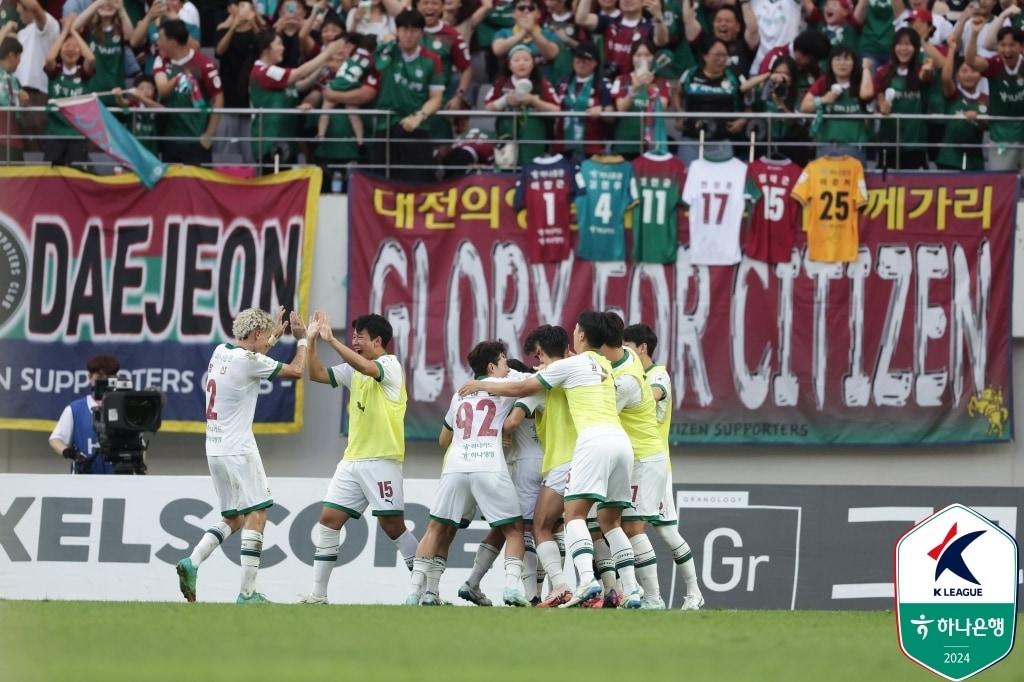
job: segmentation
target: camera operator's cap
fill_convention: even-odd
[[[924,22],[928,24],[932,24],[932,15],[930,11],[924,8],[918,8],[909,12],[907,20],[909,24],[916,20]]]
[[[573,56],[577,58],[586,59],[598,60],[598,52],[596,47],[593,43],[586,41],[582,41],[573,49]]]

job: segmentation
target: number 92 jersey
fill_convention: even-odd
[[[455,392],[445,419],[445,426],[453,431],[453,439],[446,453],[442,473],[469,472],[507,472],[502,442],[502,429],[504,421],[516,402],[517,398],[496,396],[483,392],[477,392],[463,397]],[[519,379],[511,376],[504,379],[488,378],[483,380],[499,382]]]

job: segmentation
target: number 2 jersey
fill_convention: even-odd
[[[792,196],[806,208],[804,228],[807,233],[808,251],[811,260],[822,262],[850,262],[856,260],[859,246],[859,209],[867,204],[867,191],[861,161],[849,156],[830,157],[824,156],[814,160],[805,168],[792,192]]]
[[[760,196],[760,192],[747,178],[747,165],[734,157],[726,161],[697,160],[692,163],[688,170],[682,198],[689,207],[690,244],[689,251],[690,262],[699,265],[732,265],[741,260],[740,233],[746,201],[756,201]]]
[[[209,363],[206,385],[206,457],[241,455],[259,455],[252,427],[261,380],[273,380],[281,370],[282,363],[262,354],[229,344],[220,344],[215,349]]]
[[[444,420],[445,426],[453,431],[453,439],[445,454],[442,473],[497,472],[507,471],[502,440],[502,428],[505,420],[518,398],[495,396],[481,391],[462,397],[456,392],[453,396]],[[512,372],[505,378],[486,377],[483,382],[500,382],[523,379],[525,375]]]

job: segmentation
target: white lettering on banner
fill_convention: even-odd
[[[849,373],[843,377],[843,396],[845,405],[852,407],[863,407],[868,405],[871,389],[871,381],[864,370],[864,323],[865,283],[871,271],[872,263],[871,250],[861,246],[858,250],[858,258],[847,267],[847,277],[851,280],[852,296],[852,313],[849,324],[851,343]]]
[[[47,394],[60,394],[65,393],[80,394],[88,389],[89,385],[87,370],[62,370],[40,367],[22,367],[19,374],[20,382],[17,386],[17,391]],[[142,367],[129,370],[123,369],[117,374],[120,378],[129,380],[135,389],[153,388],[168,393],[176,393],[187,394],[193,392],[195,385],[195,372],[174,367]],[[6,382],[10,381],[12,367],[0,368],[0,377],[7,376]],[[5,383],[0,380],[0,387]]]
[[[874,379],[874,400],[877,405],[904,406],[910,393],[912,375],[910,371],[890,371],[890,367],[899,337],[909,293],[912,264],[910,250],[907,245],[882,245],[878,251],[878,259],[877,272],[880,277],[894,282],[883,329],[882,344]]]
[[[654,312],[653,329],[658,339],[669,339],[671,330],[671,300],[664,267],[658,264],[636,263],[633,268],[629,291],[629,315],[627,324],[647,323],[651,321],[642,319],[643,306],[642,295],[642,281],[648,281],[652,285],[651,298],[654,304]],[[669,343],[660,343],[656,348],[654,357],[655,363],[666,364],[669,358]]]
[[[945,312],[941,307],[929,304],[929,287],[932,280],[948,279],[949,273],[949,265],[947,249],[944,245],[921,245],[915,250],[916,268],[915,344],[914,365],[915,383],[914,387],[916,404],[924,406],[939,406],[948,382],[948,370],[929,372],[927,368],[927,352],[929,340],[942,338],[946,333],[948,322]]]
[[[150,216],[119,217],[110,226],[97,216],[85,219],[82,234],[73,240],[68,224],[61,216],[37,214],[32,221],[29,302],[24,333],[30,341],[60,340],[68,344],[84,336],[94,342],[159,341],[174,337],[179,342],[207,343],[232,337],[231,322],[240,309],[255,305],[270,310],[281,304],[293,308],[297,299],[304,219],[301,215],[289,217],[284,225],[278,218],[267,218],[258,227],[243,219],[236,219],[225,228],[225,221],[217,216],[170,215],[164,220],[161,243],[153,244],[157,231]],[[149,282],[159,282],[160,293],[147,293]],[[149,252],[160,254],[160,258],[142,257]],[[104,238],[111,231],[113,240]]]
[[[187,554],[220,515],[209,477],[158,477],[1,475],[3,493],[0,497],[0,599],[71,599],[181,601],[173,565]],[[269,510],[258,586],[271,600],[289,602],[310,587],[313,573],[313,530],[319,516],[326,479],[275,478],[270,480],[275,504]],[[329,597],[333,603],[401,603],[408,589],[410,576],[393,543],[381,532],[371,514],[345,526]],[[200,602],[231,602],[237,596],[240,573],[238,535],[233,536],[201,566],[198,584]],[[469,576],[476,548],[487,532],[486,522],[476,520],[467,532],[461,530],[452,546],[441,588],[450,594]],[[404,483],[407,523],[418,537],[423,533],[437,481],[408,479]],[[500,569],[490,571],[481,584],[486,593],[500,595],[504,577]]]
[[[763,287],[768,285],[768,267],[766,263],[750,259],[744,256],[737,269],[734,284],[730,340],[732,367],[738,394],[745,407],[749,409],[758,409],[766,399],[769,390],[771,346],[767,344],[763,349],[757,370],[752,373],[746,363],[745,330],[748,276],[751,272],[755,274]]]
[[[982,240],[977,255],[973,280],[965,249],[954,243],[951,255],[945,246],[879,245],[875,259],[868,247],[860,247],[856,261],[847,264],[813,262],[806,251],[794,249],[790,261],[770,267],[745,258],[739,265],[727,303],[730,311],[730,355],[735,393],[749,410],[762,407],[770,394],[776,406],[795,407],[799,402],[801,385],[794,368],[793,337],[795,325],[811,325],[811,388],[817,410],[824,410],[829,399],[847,407],[882,406],[938,406],[952,377],[954,399],[958,405],[966,391],[968,370],[974,391],[985,387],[987,360],[987,308],[993,282],[990,244]],[[529,264],[519,245],[496,242],[489,251],[491,279],[487,278],[484,257],[470,240],[460,242],[448,272],[443,363],[428,365],[430,256],[426,242],[417,239],[409,248],[396,239],[384,240],[372,265],[369,310],[386,316],[394,328],[396,354],[407,361],[412,380],[411,399],[420,402],[434,402],[471,376],[464,359],[468,346],[492,336],[506,342],[515,356],[531,315],[541,324],[561,324],[572,278],[573,256],[556,266],[550,279],[543,264]],[[656,359],[671,366],[675,406],[680,407],[689,393],[702,408],[715,403],[705,356],[705,334],[713,307],[709,267],[690,263],[688,249],[680,246],[670,286],[666,267],[653,264],[596,263],[591,291],[594,308],[619,312],[631,325],[653,310],[653,323],[660,339]],[[777,286],[777,348],[766,342],[754,367],[746,361],[751,272],[764,290]],[[849,290],[845,311],[849,330],[849,353],[839,392],[827,385],[831,341],[830,326],[841,313],[829,309],[830,291],[840,279]],[[873,361],[865,356],[865,311],[869,303],[865,292],[870,277],[885,281],[890,290],[884,325],[873,345],[880,349]],[[913,366],[893,368],[909,301],[913,309]],[[813,285],[813,305],[809,318],[796,320],[795,287],[803,276]],[[928,343],[949,336],[950,352],[944,367],[928,362]],[[949,280],[953,299],[946,307],[932,303],[929,293],[937,281]],[[629,277],[622,306],[609,297],[611,279]],[[464,295],[471,296],[472,324],[466,335],[461,313]],[[409,299],[394,298],[402,290]]]

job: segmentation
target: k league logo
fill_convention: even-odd
[[[965,679],[993,665],[1009,654],[1013,644],[1016,614],[1018,562],[1016,541],[997,525],[968,507],[956,503],[930,516],[909,530],[896,544],[896,591],[899,646],[910,659],[946,679],[957,681]]]

